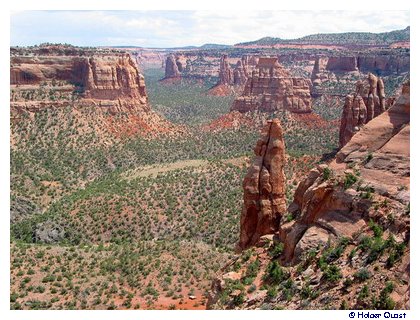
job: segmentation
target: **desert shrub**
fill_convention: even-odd
[[[323,275],[323,276],[327,281],[332,282],[337,282],[341,277],[342,279],[342,275],[339,267],[335,265],[330,265],[324,270]]]
[[[276,258],[280,256],[283,252],[284,248],[284,244],[282,243],[278,243],[270,247],[269,251],[269,255],[273,258]]]
[[[287,277],[286,273],[284,271],[277,261],[270,261],[268,265],[267,266],[264,276],[264,280],[272,284],[278,284],[285,280]]]
[[[390,295],[394,289],[394,284],[391,282],[387,282],[384,288],[380,293],[379,298],[372,298],[372,307],[373,309],[382,310],[393,310],[395,307],[395,302],[390,296]]]
[[[361,269],[357,271],[354,275],[355,279],[356,279],[361,282],[365,281],[371,277],[371,275],[370,271],[366,268],[361,268]]]
[[[351,173],[347,173],[345,174],[344,183],[344,188],[346,189],[350,188],[353,184],[357,182],[357,177]]]

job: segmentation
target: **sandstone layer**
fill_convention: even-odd
[[[286,210],[285,185],[284,167],[285,163],[285,148],[280,120],[276,119],[268,122],[262,131],[261,137],[258,141],[254,150],[255,156],[254,160],[247,173],[243,182],[244,196],[244,204],[241,216],[239,249],[244,249],[255,244],[262,235],[273,233],[277,231],[281,217]]]
[[[130,54],[117,52],[85,51],[81,49],[66,55],[54,55],[54,50],[47,55],[33,56],[12,56],[10,72],[11,90],[11,106],[12,112],[16,110],[27,110],[34,111],[51,106],[63,106],[76,100],[81,104],[92,104],[114,113],[126,110],[140,112],[149,111],[148,100],[146,92],[144,78],[139,72],[136,64]]]
[[[340,151],[333,162],[329,166],[323,165],[312,170],[304,180],[300,182],[289,210],[298,217],[296,221],[280,225],[280,236],[285,244],[285,261],[299,261],[302,257],[297,250],[308,229],[313,225],[328,232],[329,240],[344,237],[351,238],[359,231],[366,227],[369,219],[386,221],[387,217],[381,216],[380,212],[373,210],[371,197],[361,197],[357,190],[368,190],[377,194],[378,199],[385,199],[393,208],[396,215],[388,227],[404,239],[409,236],[408,217],[404,217],[404,208],[409,202],[410,150],[409,144],[410,122],[410,110],[409,83],[405,83],[401,94],[392,107],[369,122],[358,132],[351,139]],[[346,168],[349,164],[354,169],[350,170]]]
[[[223,55],[221,58],[220,63],[219,76],[219,80],[218,84],[227,85],[233,85],[233,72],[229,64],[227,55]]]
[[[247,72],[246,65],[243,64],[242,60],[238,60],[238,61],[233,72],[233,83],[234,85],[238,85],[240,86],[245,85],[246,82],[248,77]]]
[[[258,111],[270,112],[285,109],[293,112],[300,113],[311,112],[311,97],[310,92],[311,82],[309,79],[293,77],[278,63],[277,58],[260,57],[256,68],[246,82],[243,94],[234,101],[231,111],[246,112],[260,110]]]
[[[367,123],[380,114],[385,111],[386,105],[383,79],[377,77],[370,73],[366,82],[358,81],[356,85],[356,90],[354,94],[347,96],[345,102],[341,119],[340,133],[339,138],[340,147],[343,147],[360,128]]]
[[[96,130],[98,135],[105,136],[110,135],[120,137],[135,135],[153,136],[163,134],[177,134],[184,130],[175,126],[151,110],[148,100],[144,78],[140,72],[134,58],[129,53],[119,50],[111,50],[107,49],[48,46],[48,47],[13,49],[11,55],[10,78],[11,82],[10,99],[11,110],[10,114],[12,122],[22,119],[34,119],[35,112],[56,110],[61,113],[71,112],[85,115],[90,120],[84,119]]]

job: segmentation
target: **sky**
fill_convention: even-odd
[[[309,34],[322,33],[355,32],[359,31],[368,32],[383,32],[406,28],[410,24],[409,11],[275,11],[271,10],[261,11],[117,11],[53,11],[16,11],[11,13],[11,45],[25,46],[39,44],[44,42],[61,43],[67,43],[80,46],[119,46],[126,45],[156,48],[167,48],[193,45],[198,46],[208,43],[227,44],[231,45],[236,43],[255,40],[268,36],[289,39],[301,37]]]

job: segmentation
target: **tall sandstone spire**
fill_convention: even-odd
[[[241,216],[239,249],[244,249],[255,244],[261,236],[274,233],[278,230],[281,217],[286,210],[285,185],[284,164],[285,166],[285,147],[281,125],[279,119],[274,119],[266,124],[254,150],[256,156],[245,177],[243,182],[244,194],[244,203]]]

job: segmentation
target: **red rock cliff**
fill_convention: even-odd
[[[352,239],[357,232],[366,229],[370,218],[388,225],[389,229],[403,238],[409,237],[409,218],[405,214],[405,207],[409,202],[410,150],[410,111],[409,82],[403,86],[401,97],[397,99],[393,106],[366,124],[340,151],[330,165],[322,165],[312,170],[305,179],[300,182],[294,196],[294,200],[288,210],[298,217],[296,221],[282,224],[280,228],[280,237],[285,245],[285,260],[293,263],[300,262],[303,253],[319,244],[325,244],[330,240],[336,240],[343,236]],[[384,201],[392,208],[395,216],[392,220],[388,221],[386,216],[382,216],[382,212],[372,206],[372,199]],[[359,190],[368,190],[373,193],[368,197],[362,196]],[[348,169],[346,164],[350,164],[353,169]]]
[[[231,111],[245,112],[258,110],[268,112],[284,109],[298,113],[311,112],[311,102],[310,89],[311,83],[309,79],[293,77],[278,63],[277,58],[271,58],[261,57],[251,77],[247,80],[243,94],[234,101]]]
[[[220,63],[219,76],[219,80],[218,84],[227,85],[233,85],[233,72],[229,64],[227,55],[223,55],[221,58]]]
[[[66,55],[61,55],[50,49],[46,55],[19,55],[11,57],[10,79],[12,92],[11,99],[12,110],[15,108],[35,111],[50,106],[61,106],[76,101],[81,105],[87,104],[99,106],[104,109],[112,112],[127,111],[149,111],[148,100],[143,76],[139,73],[136,63],[128,53],[115,52],[111,51],[75,49]],[[45,86],[51,95],[39,94],[30,86],[38,86],[40,93]],[[73,94],[78,91],[77,97]]]
[[[345,104],[343,110],[341,121],[339,143],[342,148],[361,127],[380,114],[385,111],[385,106],[386,104],[385,99],[384,84],[381,78],[377,77],[370,73],[366,82],[359,81],[357,84],[355,93],[346,97]]]

